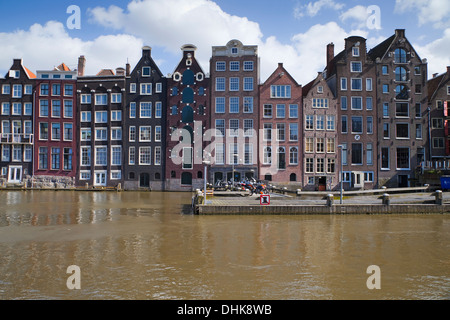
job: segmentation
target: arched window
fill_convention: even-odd
[[[175,105],[171,107],[171,115],[177,115],[178,113],[178,109],[176,105]]]
[[[155,180],[161,180],[161,175],[158,171],[156,174],[155,172]]]
[[[198,171],[197,174],[197,178],[199,179],[203,179],[203,172],[202,171]]]
[[[201,96],[203,96],[205,92],[205,91],[204,87],[200,87],[199,89],[199,93],[197,93]]]
[[[396,99],[399,100],[408,100],[409,98],[408,87],[404,85],[398,85],[396,88]]]
[[[292,173],[290,176],[290,181],[292,182],[296,182],[297,181],[297,177],[295,173]]]
[[[397,67],[395,70],[395,80],[398,81],[407,81],[407,72],[405,68],[403,67]]]
[[[194,90],[191,88],[185,88],[182,93],[182,99],[183,103],[187,103],[187,104],[195,102],[194,101]]]
[[[172,90],[172,96],[176,96],[178,93],[178,88],[177,87],[173,87]]]
[[[395,63],[407,63],[407,58],[406,51],[403,49],[399,48],[397,49],[396,49],[394,53],[394,57]]]
[[[183,108],[182,113],[182,122],[185,123],[192,123],[194,120],[194,111],[192,107],[188,106],[187,106]]]
[[[266,174],[264,180],[268,181],[272,181],[272,175],[270,174]]]
[[[176,172],[175,171],[171,171],[171,178],[176,178]]]
[[[195,76],[193,71],[191,70],[186,70],[183,74],[183,76],[182,81],[183,85],[193,85],[194,83]]]

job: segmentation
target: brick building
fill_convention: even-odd
[[[36,103],[35,107],[34,126],[36,129],[34,153],[34,180],[38,183],[50,182],[56,177],[61,179],[66,178],[58,182],[73,185],[75,181],[77,157],[77,141],[78,133],[76,87],[77,71],[71,71],[64,63],[52,70],[41,71],[37,71],[35,98]]]
[[[147,46],[142,49],[142,57],[131,73],[127,70],[127,111],[123,113],[124,121],[124,152],[125,156],[124,163],[124,189],[150,188],[152,190],[164,190],[165,172],[164,168],[165,164],[166,122],[166,80],[151,56],[151,48]]]
[[[195,53],[197,49],[193,44],[182,45],[182,58],[172,75],[167,80],[167,104],[166,137],[166,163],[165,190],[191,191],[203,187],[204,177],[204,170],[203,161],[207,157],[202,153],[206,146],[203,137],[206,130],[210,128],[209,81],[195,57]]]
[[[117,68],[116,71],[109,69],[104,69],[94,76],[88,76],[84,75],[86,59],[82,55],[79,60],[77,87],[77,94],[78,116],[80,128],[79,156],[78,173],[76,183],[83,186],[85,185],[97,187],[117,187],[120,183],[123,187],[124,150],[123,133],[123,119],[126,101],[126,77],[124,68]]]
[[[259,100],[258,95],[259,71],[258,46],[243,45],[239,40],[231,40],[224,46],[213,46],[212,51],[212,57],[210,61],[211,95],[211,126],[215,128],[218,139],[216,139],[214,165],[211,169],[211,176],[215,181],[220,180],[231,181],[234,173],[234,181],[240,181],[246,178],[258,177],[258,130],[259,114],[258,110]]]
[[[33,165],[32,167],[34,141],[35,141],[33,125],[33,95],[35,74],[24,66],[21,59],[14,59],[13,64],[3,79],[0,79],[0,99],[1,111],[0,115],[1,129],[0,143],[1,145],[1,156],[0,160],[1,176],[4,183],[13,185],[18,184],[23,184],[30,180],[33,175]]]
[[[431,130],[430,134],[432,138],[430,142],[430,155],[429,160],[439,160],[450,157],[450,137],[449,124],[450,116],[449,112],[450,102],[450,67],[448,66],[446,72],[440,75],[434,74],[432,79],[428,80],[428,96],[430,112],[430,118]]]
[[[303,119],[302,96],[302,88],[284,67],[281,62],[276,69],[260,87],[260,103],[259,112],[260,116],[259,120],[260,134],[259,179],[279,183],[289,183],[295,185],[301,186],[303,171],[303,150],[302,146],[303,134],[302,117]]]
[[[377,152],[380,156],[378,178],[379,186],[396,187],[414,186],[415,170],[429,155],[426,147],[428,143],[427,80],[427,64],[426,59],[422,60],[405,36],[405,29],[396,29],[394,35],[370,50],[369,55],[375,63],[377,76],[376,87],[377,94],[376,107],[378,114],[377,125],[378,129],[378,148]],[[440,116],[439,128],[442,121]]]
[[[323,73],[319,73],[315,79],[303,87],[303,161],[304,165],[303,184],[303,190],[317,190],[321,191],[330,190],[336,190],[339,186],[339,170],[340,159],[338,147],[338,119],[337,100],[323,77]]]
[[[378,127],[376,123],[377,119],[376,100],[376,69],[375,64],[367,53],[365,38],[355,36],[345,39],[345,49],[336,56],[334,54],[334,44],[328,44],[327,49],[327,66],[325,72],[328,85],[336,94],[338,106],[338,140],[341,147],[343,166],[343,185],[345,189],[371,189],[376,186],[377,178],[377,137]]]

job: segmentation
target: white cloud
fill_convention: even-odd
[[[361,28],[366,26],[367,19],[369,18],[369,14],[367,11],[367,7],[366,7],[359,5],[348,10],[341,14],[339,18],[343,22],[345,22],[349,20],[353,20],[357,22],[357,27]]]
[[[341,10],[345,5],[341,3],[336,2],[333,0],[319,0],[315,2],[309,2],[309,3],[305,5],[300,5],[302,4],[297,5],[294,10],[294,16],[297,18],[301,18],[306,15],[310,17],[314,17],[315,16],[323,9]]]
[[[412,43],[419,56],[423,59],[427,59],[428,63],[428,74],[429,76],[435,73],[439,73],[440,74],[446,72],[446,67],[450,65],[450,57],[448,53],[450,46],[450,27],[443,31],[443,36],[439,39],[432,42],[426,45],[422,46]]]
[[[326,56],[326,44],[340,38],[343,47],[345,37],[350,36],[337,23],[331,22],[325,25],[316,25],[305,32],[293,36],[290,43],[283,44],[274,36],[264,38],[258,23],[251,21],[244,17],[233,16],[225,12],[214,2],[206,0],[193,0],[189,2],[181,0],[145,0],[139,2],[131,1],[125,10],[112,6],[105,8],[98,7],[90,10],[91,20],[108,27],[138,36],[150,45],[164,48],[174,54],[180,55],[180,46],[186,43],[192,43],[198,47],[196,57],[206,72],[209,68],[209,61],[211,54],[211,47],[224,45],[232,39],[238,39],[248,45],[258,45],[261,62],[261,81],[265,81],[270,74],[275,70],[278,62],[283,62],[285,67],[299,83],[305,84],[314,79],[318,72],[324,69]],[[340,8],[343,6],[328,0],[320,0],[318,4],[309,3],[310,13],[325,7]],[[201,23],[192,23],[196,21],[201,21]]]
[[[3,53],[0,56],[0,70],[6,71],[11,67],[13,58],[22,58],[25,66],[33,71],[51,69],[63,62],[67,64],[71,69],[76,69],[79,55],[85,55],[87,60],[86,73],[95,74],[102,68],[114,69],[118,67],[124,67],[126,63],[127,58],[136,59],[140,58],[140,51],[143,45],[142,40],[130,35],[109,35],[99,37],[92,41],[84,41],[78,38],[72,38],[67,32],[62,23],[54,21],[49,21],[43,26],[39,24],[34,24],[27,30],[20,30],[9,33],[0,33],[0,51]]]
[[[434,28],[442,28],[446,26],[450,26],[449,20],[450,12],[450,1],[446,0],[396,0],[394,12],[399,13],[403,13],[411,11],[416,11],[418,16],[419,26],[421,26],[427,23],[433,23]]]

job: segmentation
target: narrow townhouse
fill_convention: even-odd
[[[378,163],[377,158],[377,135],[378,131],[376,101],[377,97],[376,74],[376,66],[367,53],[366,39],[356,36],[345,39],[345,49],[335,56],[334,51],[334,44],[328,44],[327,49],[327,66],[325,70],[325,77],[329,86],[336,94],[338,106],[338,147],[343,167],[343,188],[347,190],[352,189],[373,189],[377,184]]]
[[[110,69],[103,69],[96,75],[88,76],[84,74],[86,60],[83,55],[79,59],[77,86],[77,93],[78,115],[80,127],[79,160],[78,166],[77,185],[99,188],[123,186],[124,151],[123,134],[123,121],[126,99],[126,81],[125,68],[118,68],[114,71]]]
[[[275,183],[283,183],[301,188],[303,177],[303,130],[302,121],[303,117],[302,96],[302,88],[284,67],[281,62],[276,69],[260,87],[260,115],[259,119],[260,135],[259,179]]]
[[[167,94],[166,81],[151,55],[151,48],[145,45],[142,49],[142,56],[131,73],[127,71],[126,89],[127,93],[126,111],[123,115],[125,122],[123,133],[124,139],[124,151],[126,155],[124,161],[124,188],[128,190],[137,190],[141,189],[164,190],[166,154],[165,150],[166,140],[166,108]]]
[[[167,108],[166,133],[166,159],[165,190],[190,191],[202,188],[204,183],[204,165],[209,166],[212,155],[205,152],[206,146],[210,144],[203,136],[210,127],[209,80],[195,57],[197,47],[191,44],[181,46],[182,57],[174,71],[167,80]]]
[[[302,158],[304,165],[303,186],[303,190],[318,191],[329,191],[339,189],[340,157],[338,146],[338,107],[337,100],[324,78],[322,72],[315,79],[303,87],[303,154]]]
[[[70,187],[75,185],[75,181],[77,157],[77,143],[78,133],[76,87],[77,71],[72,71],[64,63],[51,70],[37,71],[35,98],[36,103],[34,121],[34,125],[36,129],[34,149],[34,168],[33,183],[35,187],[54,187],[59,186]]]
[[[244,44],[238,40],[231,40],[224,46],[212,46],[212,56],[210,60],[211,96],[211,125],[216,131],[214,166],[210,169],[214,182],[220,181],[231,181],[238,182],[242,180],[258,177],[258,147],[259,97],[258,93],[259,75],[259,66],[258,47]]]
[[[0,116],[1,128],[0,142],[1,146],[0,172],[3,185],[22,185],[31,187],[31,179],[33,175],[33,150],[35,141],[33,123],[33,94],[36,75],[25,67],[21,59],[14,59],[11,67],[4,78],[0,79],[0,100],[1,112]]]
[[[447,71],[439,75],[440,74],[434,74],[432,79],[428,80],[429,115],[430,127],[430,136],[429,147],[430,157],[426,160],[437,161],[447,159],[450,155],[449,123],[450,117],[449,111],[450,103],[450,66],[447,66]]]
[[[378,112],[378,140],[379,144],[377,152],[380,156],[378,178],[379,186],[394,187],[403,187],[414,186],[416,177],[415,172],[424,160],[431,158],[426,147],[428,143],[428,120],[427,63],[426,58],[422,60],[406,37],[404,29],[397,29],[393,35],[369,51],[369,55],[375,63],[377,76],[376,88],[377,92],[376,108]],[[443,129],[442,116],[431,122],[432,129]]]

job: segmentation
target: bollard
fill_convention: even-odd
[[[327,197],[327,205],[328,207],[332,207],[334,203],[334,195],[332,194],[328,194]]]
[[[383,198],[383,203],[384,205],[388,205],[389,207],[390,203],[390,195],[386,193],[384,195],[383,193],[382,200]]]
[[[435,204],[439,205],[443,205],[443,195],[441,190],[437,190],[435,193]]]

